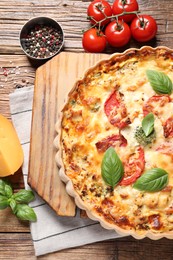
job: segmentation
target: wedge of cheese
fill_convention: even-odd
[[[15,129],[12,124],[8,119],[1,115],[0,116],[0,177],[2,177],[14,174],[21,166],[23,162],[24,157],[22,148],[19,139],[15,130]]]

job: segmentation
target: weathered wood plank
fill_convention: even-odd
[[[0,55],[0,113],[1,113],[9,118],[10,118],[9,96],[9,92],[10,93],[16,88],[33,85],[34,84],[35,74],[35,69],[31,64],[31,63],[25,55]]]
[[[17,234],[9,233],[0,233],[0,259],[6,260],[15,259],[21,260],[25,259],[27,260],[28,259],[35,260],[36,258],[34,255],[34,250],[31,238],[31,235],[28,233],[15,233]]]
[[[64,30],[65,36],[65,50],[70,51],[77,51],[75,52],[83,51],[81,42],[82,30],[89,27],[89,23],[86,18],[86,11],[89,1],[82,1],[78,0],[74,1],[69,0],[59,1],[44,1],[33,0],[32,2],[28,1],[8,1],[8,6],[6,1],[4,0],[0,4],[0,36],[1,42],[0,49],[0,53],[8,54],[22,54],[22,50],[20,49],[19,38],[19,33],[21,28],[26,21],[34,17],[39,16],[43,16],[47,15],[55,19],[60,22]],[[173,15],[173,1],[164,0],[166,1],[156,0],[151,1],[145,0],[138,0],[139,4],[141,13],[145,13],[153,16],[157,21],[158,25],[158,29],[157,40],[150,43],[152,46],[161,45],[165,45],[168,47],[172,47],[172,43],[171,39],[173,31],[173,22],[171,18]],[[139,44],[132,40],[130,44],[131,47],[139,47]],[[111,53],[120,50],[115,48],[108,48],[107,52]],[[123,50],[129,46],[125,46],[122,50]],[[158,7],[153,10],[154,6]]]
[[[152,241],[148,239],[140,240],[136,240],[130,237],[125,237],[127,238],[123,238],[115,240],[102,242],[84,246],[79,248],[67,250],[57,253],[58,259],[61,259],[61,256],[64,256],[64,260],[68,254],[70,259],[74,260],[79,259],[84,260],[89,259],[94,260],[98,259],[105,260],[111,259],[116,260],[137,260],[141,259],[156,260],[164,259],[165,260],[172,260],[172,249],[173,251],[172,241],[164,239],[157,241]],[[40,259],[47,259],[46,256]],[[77,252],[74,256],[73,251]],[[54,255],[56,256],[56,252]]]
[[[22,222],[17,219],[12,212],[10,208],[6,208],[8,209],[1,210],[0,213],[0,233],[6,232],[7,233],[15,233],[20,232],[18,233],[24,232],[26,232],[25,233],[30,231],[29,227],[29,223],[27,222]],[[0,236],[1,238],[1,234]]]
[[[107,241],[88,245],[76,248],[64,250],[57,252],[38,257],[38,259],[43,260],[52,260],[56,259],[61,260],[67,259],[76,260],[80,259],[81,260],[98,260],[107,260],[111,259],[118,260],[128,260],[126,259],[135,260],[143,259],[154,260],[158,260],[162,259],[167,260],[172,260],[172,256],[173,246],[171,240],[162,239],[157,241],[152,241],[148,239],[138,240],[130,237],[126,237],[120,239]],[[0,259],[14,259],[21,260],[26,259],[35,260],[36,258],[34,255],[34,249],[32,243],[30,234],[26,233],[10,234],[4,233],[0,233]]]

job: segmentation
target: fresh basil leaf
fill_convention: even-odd
[[[147,138],[147,136],[148,136],[153,132],[154,128],[154,117],[153,113],[149,113],[147,116],[146,115],[142,121],[142,128]]]
[[[146,73],[149,81],[154,91],[159,94],[171,94],[173,89],[173,84],[170,78],[164,73],[159,71],[151,70],[147,70]]]
[[[0,193],[1,195],[5,195],[5,186],[6,182],[4,180],[0,179]]]
[[[115,148],[109,147],[111,148],[108,148],[104,155],[101,166],[101,172],[103,180],[109,185],[114,188],[118,182],[122,179],[124,171],[123,165],[120,159],[114,149]]]
[[[167,185],[168,181],[168,173],[164,170],[160,168],[154,168],[152,169],[147,171],[134,183],[133,188],[143,191],[146,191],[153,192],[162,190]]]
[[[15,200],[13,199],[9,199],[9,205],[11,208],[14,214],[16,214],[17,206],[17,204]]]
[[[23,189],[13,195],[13,198],[17,201],[15,202],[22,203],[28,203],[33,200],[35,196],[34,197],[34,193],[30,190],[27,190]]]
[[[13,191],[11,185],[7,184],[5,184],[5,189],[4,187],[5,193],[5,194],[8,198],[12,198],[10,197],[13,195]]]
[[[25,204],[17,204],[16,209],[16,215],[20,220],[24,220],[33,221],[33,222],[37,220],[37,218],[35,213],[33,209],[27,205]]]
[[[8,207],[9,206],[9,202],[7,197],[2,195],[0,195],[0,209],[4,209]]]

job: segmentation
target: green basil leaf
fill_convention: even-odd
[[[8,198],[12,198],[10,197],[13,195],[13,191],[11,185],[7,184],[5,184],[5,189],[4,187],[5,193],[5,194]]]
[[[154,168],[152,169],[147,171],[134,183],[133,188],[143,191],[146,191],[153,192],[162,190],[168,183],[168,173],[164,170],[160,168]]]
[[[114,188],[118,182],[122,179],[124,171],[123,165],[120,159],[114,149],[115,148],[109,147],[111,148],[108,148],[104,155],[101,166],[101,172],[103,180],[109,185]]]
[[[6,182],[4,180],[0,179],[0,193],[1,195],[5,195],[5,186]]]
[[[9,205],[11,208],[14,214],[16,214],[17,206],[17,204],[15,200],[13,199],[9,199]]]
[[[27,205],[25,204],[17,204],[16,209],[16,216],[21,220],[36,221],[37,219],[36,215],[33,209]]]
[[[34,197],[34,193],[30,190],[27,190],[23,189],[13,195],[13,198],[17,201],[15,202],[22,203],[28,203],[33,200],[35,196]]]
[[[146,73],[149,81],[154,91],[159,94],[171,94],[173,89],[173,84],[171,80],[165,73],[153,70],[147,70]]]
[[[9,202],[7,197],[2,195],[0,195],[0,209],[4,209],[8,207],[9,206]]]
[[[153,113],[149,113],[142,121],[142,128],[147,138],[147,136],[148,136],[153,132],[154,128],[154,117]]]

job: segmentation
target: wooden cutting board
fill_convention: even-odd
[[[58,112],[63,105],[66,96],[73,86],[76,80],[77,79],[83,76],[85,70],[93,65],[102,58],[105,58],[109,55],[103,54],[71,53],[62,52],[37,69],[35,81],[33,106],[31,134],[29,167],[28,180],[29,185],[53,208],[58,215],[67,216],[74,216],[76,207],[74,201],[66,192],[64,183],[59,179],[58,170],[55,160],[56,149],[53,144],[54,140],[56,136],[55,125],[58,119]]]

